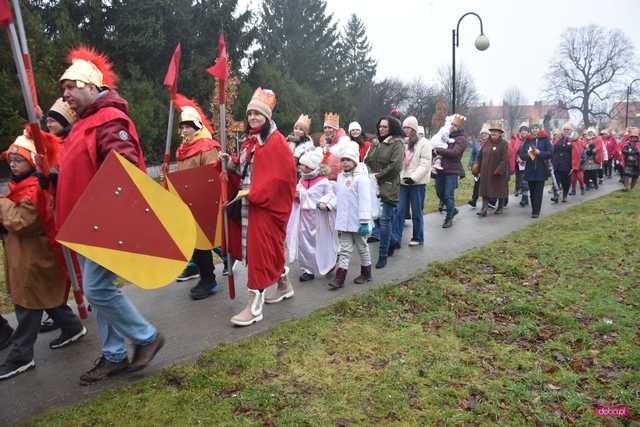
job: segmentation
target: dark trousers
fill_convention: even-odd
[[[476,203],[479,197],[480,177],[478,177],[477,180],[473,180],[475,181],[474,184],[473,191],[471,199],[472,200]]]
[[[555,176],[558,183],[562,191],[563,198],[566,198],[570,190],[570,186],[571,182],[570,173],[569,171],[555,171]]]
[[[11,348],[6,360],[18,362],[28,362],[33,360],[33,348],[37,338],[40,328],[43,310],[41,309],[28,309],[15,304],[15,311],[18,325],[13,334]],[[47,311],[57,325],[64,331],[81,330],[82,324],[79,319],[66,304],[61,306]]]
[[[612,176],[613,170],[613,159],[609,159],[604,162],[604,174],[609,178],[613,177]]]
[[[201,278],[205,280],[211,280],[215,279],[214,269],[214,265],[212,253],[210,250],[201,250],[195,249],[193,253],[192,260],[198,267]]]
[[[8,326],[8,322],[0,313],[0,329],[2,329]]]
[[[585,170],[584,173],[584,178],[587,188],[591,187],[592,184],[597,190],[598,186],[598,177],[599,171],[602,169],[597,169],[593,170]]]
[[[439,197],[446,207],[447,215],[446,215],[448,219],[452,218],[455,210],[455,189],[457,188],[458,180],[458,175],[439,173],[436,177],[436,187]]]
[[[529,181],[528,184],[532,209],[532,214],[536,215],[540,214],[543,197],[544,187],[545,181]]]
[[[381,205],[382,209],[380,213],[379,222],[380,233],[379,254],[379,258],[387,258],[389,247],[392,242],[392,230],[394,219],[397,214],[396,206],[390,203],[383,201]]]
[[[516,170],[515,186],[516,192],[520,193],[520,194],[524,195],[528,194],[528,190],[529,190],[528,186],[527,181],[524,180],[525,171]]]

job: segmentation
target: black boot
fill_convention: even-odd
[[[367,266],[361,266],[361,271],[360,275],[356,278],[354,279],[354,283],[357,284],[363,284],[372,280],[371,268],[371,264]]]
[[[335,279],[334,281],[329,283],[328,286],[329,286],[330,290],[337,290],[343,287],[346,278],[347,270],[342,268],[338,268],[336,271],[335,275]]]
[[[451,227],[453,223],[452,222],[452,218],[447,217],[444,222],[442,226],[442,228],[449,228]]]
[[[220,288],[215,279],[215,277],[209,279],[205,278],[202,278],[198,281],[197,285],[190,290],[190,295],[193,300],[199,300],[204,299],[211,295],[213,295],[218,292]]]
[[[385,267],[387,262],[387,257],[381,257],[383,256],[379,257],[377,262],[375,266],[376,269],[380,269]]]
[[[13,329],[10,325],[3,320],[5,319],[0,319],[0,321],[4,321],[0,325],[0,350],[2,350],[7,347],[8,347],[11,341],[11,337],[13,333]]]

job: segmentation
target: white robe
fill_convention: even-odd
[[[298,200],[294,202],[287,229],[287,261],[290,263],[297,259],[302,271],[316,275],[326,275],[335,265],[337,257],[338,242],[335,227],[334,183],[325,177],[315,182],[309,189],[305,188],[301,181],[297,184]],[[319,202],[326,203],[330,211],[321,211],[316,207]]]

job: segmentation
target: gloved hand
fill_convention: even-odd
[[[358,231],[358,234],[364,237],[366,237],[369,233],[369,225],[365,223],[366,224],[360,224]]]
[[[328,206],[324,203],[322,202],[318,202],[316,206],[318,208],[316,209],[328,211],[329,210]]]
[[[411,177],[404,177],[403,180],[404,184],[408,185],[412,185],[416,183],[415,182]]]
[[[40,187],[44,190],[46,190],[49,186],[49,180],[46,176],[39,172],[36,172],[34,175],[37,179]]]

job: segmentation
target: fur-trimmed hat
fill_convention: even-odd
[[[299,163],[308,167],[313,170],[315,170],[320,167],[320,165],[323,159],[323,155],[322,148],[316,147],[315,149],[304,154],[300,158]]]
[[[455,114],[453,115],[452,124],[458,127],[462,127],[464,124],[466,120],[466,117],[459,114]]]
[[[271,120],[273,110],[276,104],[276,95],[272,90],[266,89],[260,87],[255,90],[249,103],[248,103],[246,111],[254,110],[267,117],[267,119]]]

